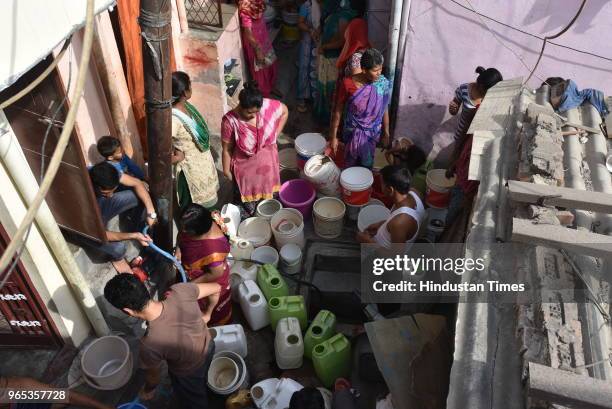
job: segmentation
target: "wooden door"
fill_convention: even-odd
[[[41,163],[44,157],[46,167],[53,153],[62,130],[67,111],[67,103],[53,120],[53,116],[65,97],[64,89],[61,85],[58,73],[54,71],[29,93],[5,109],[4,112],[19,142],[34,175],[40,182],[41,172]],[[75,131],[73,131],[59,169],[48,194],[46,200],[58,224],[64,229],[100,242],[106,241],[105,230],[88,173],[80,141]],[[39,64],[23,76],[13,85],[0,93],[1,101],[18,92],[43,72],[50,62],[49,58]],[[53,123],[45,144],[44,140],[49,123]]]
[[[15,269],[0,290],[0,348],[59,348],[63,343],[55,326],[50,318],[47,310],[32,283],[22,263],[18,262]],[[0,224],[0,254],[6,249],[9,238],[4,228]]]

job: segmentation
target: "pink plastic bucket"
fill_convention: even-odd
[[[282,185],[279,193],[280,199],[284,207],[293,208],[299,211],[303,216],[305,220],[310,217],[313,203],[316,197],[316,191],[309,182],[301,179],[295,179],[286,182]]]

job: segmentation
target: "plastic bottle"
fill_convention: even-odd
[[[239,302],[246,319],[252,329],[256,331],[268,325],[270,322],[267,305],[263,294],[257,285],[253,280],[247,280],[239,284]]]
[[[304,348],[304,344],[298,319],[294,317],[288,317],[280,320],[276,328],[275,345],[275,355],[277,364],[280,369],[295,369],[301,367],[303,362]]]
[[[336,318],[334,314],[327,310],[321,310],[317,315],[306,332],[304,339],[304,354],[309,360],[312,356],[312,349],[318,344],[332,337],[335,333]]]
[[[330,388],[334,383],[337,378],[346,377],[350,376],[351,364],[351,348],[350,341],[342,334],[337,334],[331,338],[315,346],[312,355],[312,359],[315,371],[324,386]]]
[[[269,300],[268,304],[268,308],[270,316],[270,323],[272,327],[274,331],[280,319],[288,317],[295,317],[299,321],[301,330],[304,330],[307,326],[307,314],[303,296],[299,295],[293,295],[295,296],[274,297]]]
[[[287,284],[274,265],[266,264],[259,267],[257,275],[257,283],[267,300],[269,300],[274,297],[281,297],[289,295],[289,290]]]

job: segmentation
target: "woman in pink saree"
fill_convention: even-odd
[[[244,88],[239,95],[239,104],[236,108],[224,115],[221,126],[221,134],[223,150],[222,159],[224,174],[237,185],[241,200],[247,213],[252,216],[259,201],[272,198],[280,189],[280,175],[277,143],[277,137],[285,126],[288,118],[288,109],[280,101],[264,98],[255,81],[245,84]]]

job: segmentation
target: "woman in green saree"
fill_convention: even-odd
[[[345,40],[344,33],[348,24],[357,14],[351,7],[349,0],[323,0],[323,5],[320,44],[318,48],[319,57],[318,60],[316,97],[314,111],[315,117],[320,124],[325,126],[329,126],[331,115],[331,106],[338,75],[337,61],[343,48]]]
[[[172,135],[174,151],[172,161],[175,166],[177,186],[178,202],[180,210],[192,203],[197,203],[209,209],[213,208],[217,202],[217,192],[219,188],[219,182],[214,161],[210,151],[209,131],[205,120],[193,105],[187,102],[191,95],[191,82],[188,74],[179,71],[172,73],[172,90],[173,98],[172,121]]]

